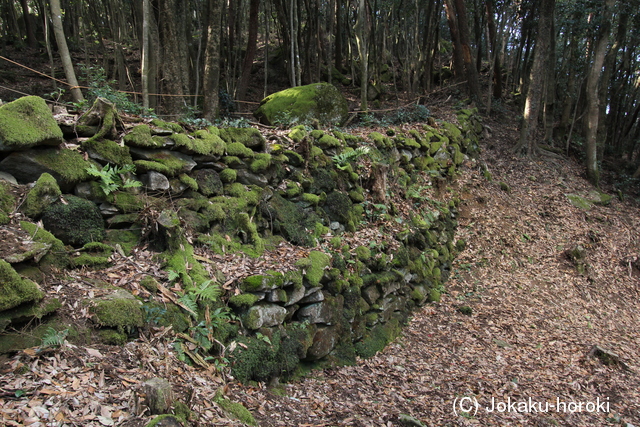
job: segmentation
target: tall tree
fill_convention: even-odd
[[[598,129],[600,117],[600,98],[599,89],[600,79],[609,41],[609,36],[611,28],[611,23],[612,9],[616,0],[605,0],[602,12],[600,15],[599,30],[596,39],[591,67],[588,73],[586,88],[587,104],[587,111],[586,116],[587,124],[586,145],[587,177],[594,185],[598,185],[599,181],[599,173],[597,153],[597,145]]]
[[[204,94],[203,113],[204,117],[210,121],[214,121],[218,116],[219,112],[219,99],[220,61],[220,38],[222,30],[222,14],[223,0],[208,0],[208,9],[207,42],[205,50],[205,61],[203,79],[203,90]]]
[[[73,66],[73,64],[67,44],[62,22],[62,13],[60,4],[60,0],[52,0],[50,1],[53,29],[58,47],[59,53],[61,57],[65,74],[68,82],[71,87],[71,92],[73,100],[78,103],[83,101],[84,99],[77,80]]]
[[[258,33],[258,15],[260,3],[260,0],[250,0],[249,17],[249,28],[246,53],[243,62],[241,76],[236,92],[236,98],[242,100],[245,98],[249,83],[254,59],[256,53]]]
[[[548,61],[551,36],[551,31],[555,5],[555,0],[542,0],[539,19],[533,66],[531,67],[530,82],[524,108],[519,141],[513,150],[521,151],[530,156],[536,154],[537,149],[537,145],[535,137],[535,131],[537,128],[540,106],[542,100],[544,85],[544,80],[547,75],[545,71]]]

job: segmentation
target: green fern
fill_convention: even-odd
[[[216,301],[220,294],[220,289],[217,285],[213,280],[207,280],[198,287],[195,292],[198,300],[202,300],[212,302]]]
[[[341,153],[333,156],[332,159],[338,169],[345,170],[349,163],[351,163],[355,161],[361,157],[369,153],[370,148],[366,146],[361,146],[354,150],[344,151]]]
[[[197,297],[192,293],[187,293],[179,298],[178,300],[194,319],[196,319],[198,311],[197,301]]]
[[[143,184],[141,182],[122,177],[123,174],[128,173],[135,172],[135,166],[130,164],[121,167],[115,166],[113,167],[108,164],[104,166],[101,170],[96,167],[95,164],[91,164],[86,170],[89,175],[100,178],[100,182],[99,184],[104,193],[108,195],[109,194],[120,189],[135,187],[139,187]]]
[[[50,326],[45,333],[42,338],[42,342],[39,348],[54,348],[61,347],[65,342],[66,337],[69,332],[68,328],[62,331],[58,331]]]

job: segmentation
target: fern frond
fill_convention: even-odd
[[[182,307],[186,309],[192,316],[195,320],[197,317],[198,308],[196,298],[193,293],[188,293],[179,298],[178,302],[182,304]]]
[[[216,301],[220,294],[220,289],[217,284],[212,280],[208,280],[204,282],[197,288],[196,293],[197,297],[202,300],[212,302]]]

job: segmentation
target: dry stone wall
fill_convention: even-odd
[[[144,237],[155,243],[158,251],[164,251],[165,268],[175,273],[187,290],[208,283],[212,276],[193,256],[193,246],[185,238],[184,227],[194,232],[196,242],[217,251],[235,250],[257,257],[281,238],[306,249],[307,255],[291,262],[290,268],[246,276],[232,284],[233,290],[219,297],[214,307],[228,306],[238,319],[216,329],[217,339],[233,348],[227,352],[233,376],[244,381],[292,375],[305,363],[352,363],[356,357],[371,357],[397,335],[413,310],[430,301],[438,301],[455,255],[464,243],[454,241],[458,200],[435,200],[427,196],[424,187],[453,180],[463,162],[477,151],[482,127],[473,110],[460,110],[457,124],[434,120],[406,131],[396,127],[358,137],[341,130],[320,130],[298,125],[285,135],[273,133],[265,135],[255,128],[209,128],[189,131],[177,124],[155,120],[134,124],[114,124],[118,132],[107,134],[98,126],[82,129],[82,138],[65,117],[46,116],[50,126],[39,136],[30,132],[28,142],[21,143],[13,131],[0,129],[0,176],[5,193],[11,185],[37,183],[31,191],[42,195],[28,204],[31,221],[45,217],[54,236],[47,245],[81,246],[89,240],[96,256],[67,260],[39,255],[36,264],[55,263],[59,266],[108,265],[109,250],[116,248],[126,253]],[[58,208],[60,195],[71,194],[92,205],[100,215],[85,224],[89,233],[65,239],[65,218]],[[42,99],[31,97],[17,101],[39,111],[37,120],[43,121]],[[108,175],[117,181],[107,192],[104,177],[89,171],[105,171],[106,166],[120,173]],[[158,233],[144,236],[150,211],[159,211],[154,221]],[[9,262],[1,265],[17,288],[22,282]],[[29,279],[24,303],[42,297]],[[1,205],[6,224],[17,203]],[[122,333],[122,324],[103,325]],[[17,270],[23,262],[35,263],[33,258],[14,263]],[[0,127],[7,126],[1,119],[4,107],[0,107]],[[227,281],[218,271],[218,283]],[[62,129],[67,144],[60,144]]]

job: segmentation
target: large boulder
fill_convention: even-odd
[[[346,100],[333,85],[326,83],[317,83],[304,86],[293,87],[270,95],[262,100],[261,104],[254,114],[262,123],[269,125],[280,123],[288,125],[295,123],[300,124],[311,123],[317,120],[322,125],[335,125],[345,122],[348,117],[348,105]]]
[[[23,278],[14,270],[10,264],[3,260],[0,260],[0,311],[10,309],[23,303],[37,301],[43,298],[44,295],[36,283],[28,279]]]
[[[95,203],[72,195],[64,195],[64,201],[59,201],[47,207],[44,212],[42,219],[45,228],[49,231],[56,237],[66,244],[79,247],[93,241],[102,241],[106,236],[104,222],[100,210]]]
[[[43,173],[49,173],[57,182],[63,192],[71,191],[77,183],[89,180],[90,176],[86,171],[93,162],[85,160],[82,154],[74,150],[68,149],[34,149],[30,150],[12,153],[0,162],[0,170],[14,176],[22,184],[30,183],[38,180]]]
[[[0,107],[0,151],[14,151],[23,150],[40,145],[57,146],[63,142],[63,134],[54,118],[50,109],[42,98],[34,96],[27,96]]]

